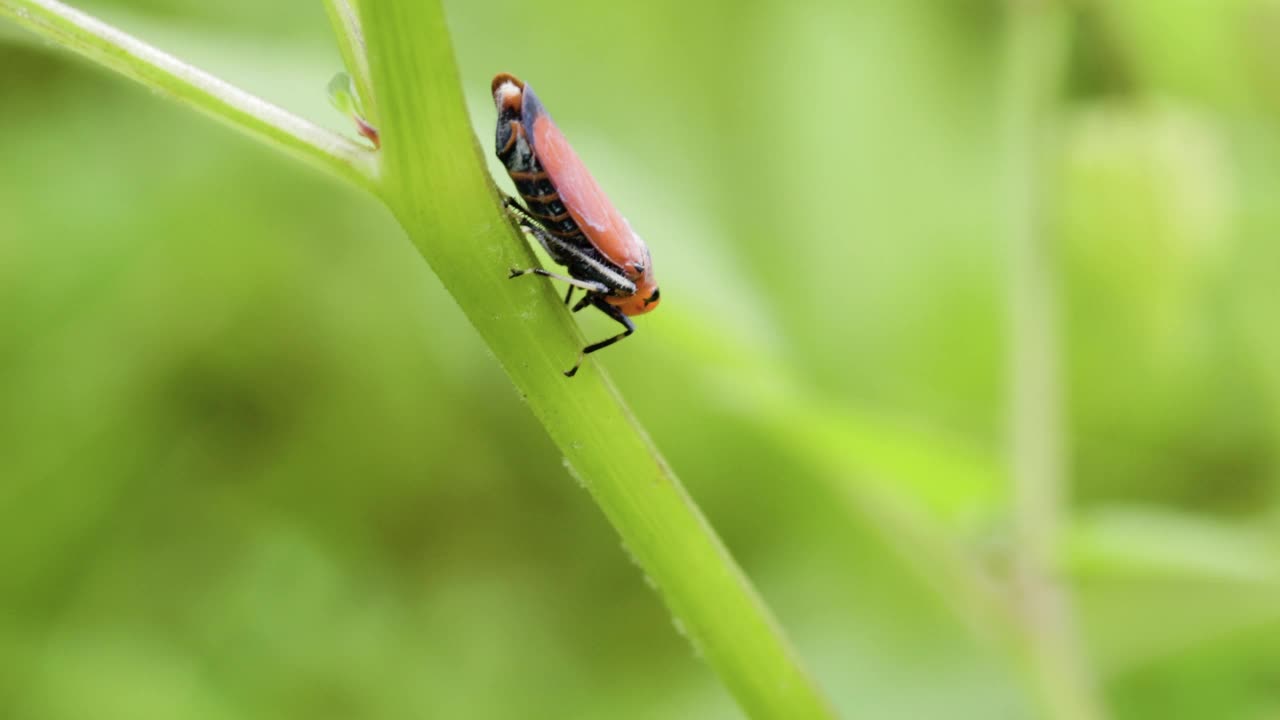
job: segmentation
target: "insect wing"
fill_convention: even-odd
[[[605,194],[539,101],[531,86],[525,84],[521,121],[536,155],[552,182],[571,216],[599,251],[620,267],[628,268],[638,264],[644,266],[649,262],[645,247]]]

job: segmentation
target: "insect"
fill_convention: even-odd
[[[569,305],[576,287],[586,293],[571,309],[575,313],[591,305],[623,325],[624,332],[582,348],[576,364],[563,374],[575,376],[586,355],[609,346],[634,333],[631,317],[649,312],[659,305],[660,295],[648,247],[613,206],[548,114],[530,86],[505,72],[494,77],[491,87],[497,112],[495,149],[525,204],[508,197],[503,204],[522,228],[534,236],[557,264],[566,266],[568,277],[539,268],[510,270],[511,279],[534,273],[569,283],[564,302]]]

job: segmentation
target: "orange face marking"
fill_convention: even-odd
[[[628,297],[616,297],[610,296],[605,298],[606,302],[620,309],[625,315],[632,316],[643,314],[656,309],[660,302],[657,284],[651,272],[644,272],[636,283],[637,290],[635,294]]]

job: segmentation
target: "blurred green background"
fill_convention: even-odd
[[[467,323],[388,215],[373,199],[7,26],[0,30],[0,716],[20,720],[90,718],[730,718],[738,709],[687,643]],[[996,0],[845,0],[611,3],[447,2],[468,100],[487,153],[492,121],[487,80],[500,70],[526,78],[653,251],[665,302],[626,343],[597,356],[776,613],[837,706],[850,718],[1017,718],[1037,716],[1024,661],[1002,641],[1000,623],[966,614],[935,550],[971,553],[999,587],[1015,554],[1005,456],[1009,366],[1007,136],[1002,112],[1007,16]],[[1110,712],[1121,718],[1280,718],[1280,414],[1280,1],[1073,2],[1044,197],[1058,293],[1071,504],[1060,572],[1074,596],[1083,646]],[[303,0],[100,0],[77,5],[254,92],[336,129],[351,130],[325,103],[325,84],[340,65],[320,3]],[[606,319],[583,317],[588,337],[612,331]]]

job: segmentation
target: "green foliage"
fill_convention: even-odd
[[[349,32],[335,44],[321,8],[308,1],[97,0],[84,8],[311,122],[316,134],[264,136],[363,186],[378,176],[347,118],[325,106],[325,81],[342,66],[385,138],[454,138],[436,147],[403,140],[380,175],[393,218],[377,202],[0,26],[0,568],[0,714],[20,719],[238,717],[736,717],[738,710],[710,670],[768,675],[754,650],[697,658],[662,604],[627,558],[652,566],[692,546],[685,534],[657,524],[622,550],[610,524],[649,500],[687,520],[673,490],[633,489],[628,474],[658,446],[759,588],[835,706],[850,717],[1037,717],[1062,708],[1035,706],[1029,634],[1007,591],[1021,552],[1005,446],[1010,365],[1005,234],[1016,207],[1005,184],[1009,135],[1003,4],[815,0],[807,3],[447,3],[452,52],[439,19],[370,18],[388,36],[411,35],[423,43],[365,74]],[[1052,125],[1037,194],[1059,304],[1066,489],[1052,561],[1075,607],[1087,670],[1116,718],[1268,717],[1280,709],[1270,668],[1280,666],[1280,548],[1275,535],[1280,347],[1276,332],[1280,170],[1271,0],[1179,3],[1071,3],[1064,82],[1041,111]],[[533,82],[584,159],[652,247],[666,302],[626,343],[599,354],[573,382],[559,376],[582,340],[610,330],[599,318],[567,316],[548,283],[505,281],[505,266],[535,261],[496,207],[469,133],[489,138],[488,77],[503,70]],[[397,100],[448,87],[446,102],[405,107],[370,92],[370,78],[398,83]],[[340,143],[354,161],[334,163],[305,137]],[[349,26],[348,2],[327,3],[332,25]],[[706,620],[726,629],[746,615],[730,610]]]

